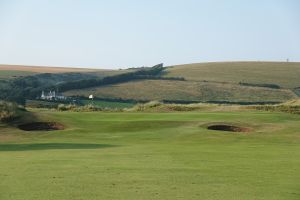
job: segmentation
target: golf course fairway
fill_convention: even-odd
[[[154,200],[158,199],[167,200],[183,199],[228,200],[240,199],[245,200],[296,200],[300,199],[300,115],[291,114],[253,111],[233,112],[183,112],[161,113],[99,112],[64,112],[33,110],[32,112],[37,115],[40,121],[49,121],[62,124],[64,130],[46,131],[24,131],[14,125],[0,124],[0,200],[97,200],[101,199],[120,200]],[[210,130],[206,127],[212,124],[233,124],[240,127],[247,127],[246,132],[238,132],[215,130]]]

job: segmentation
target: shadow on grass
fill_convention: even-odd
[[[67,149],[71,150],[82,149],[97,149],[113,147],[117,147],[117,145],[103,144],[92,144],[72,143],[36,143],[34,144],[0,144],[0,152],[3,151],[24,151],[43,150],[54,150]]]

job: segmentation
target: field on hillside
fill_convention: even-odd
[[[214,112],[146,113],[107,113],[99,112],[87,113],[57,112],[37,110],[32,110],[39,120],[64,123],[65,130],[46,132],[38,131],[28,132],[0,123],[0,200],[53,200],[69,199],[76,200],[85,199],[92,200],[105,199],[144,200],[157,199],[168,200],[181,199],[190,200],[194,199],[223,200],[241,199],[246,200],[275,200],[279,199],[298,200],[300,196],[300,116],[290,114],[262,112]],[[211,123],[231,123],[252,129],[248,132],[225,132],[205,129]],[[26,120],[33,120],[29,115]]]
[[[134,81],[118,84],[86,89],[78,90],[72,90],[64,93],[65,95],[72,96],[86,96],[93,94],[98,97],[105,98],[116,98],[142,100],[148,100],[193,101],[213,101],[244,102],[282,102],[291,99],[296,98],[295,94],[289,90],[281,89],[274,89],[259,87],[255,87],[243,86],[235,84],[221,83],[207,82],[187,81],[165,80],[144,80],[140,81]]]
[[[226,62],[222,63],[203,63],[193,64],[179,65],[168,68],[165,75],[171,77],[175,77],[177,76],[186,78],[187,80],[202,81],[204,80],[209,81],[237,83],[241,82],[258,84],[260,83],[267,84],[276,84],[282,87],[287,88],[293,88],[300,87],[300,63],[274,62]]]
[[[28,71],[23,71],[7,70],[0,70],[0,80],[3,80],[15,78],[26,76],[33,75],[37,73]]]
[[[3,79],[17,78],[18,77],[27,76],[36,74],[47,73],[53,73],[55,74],[60,73],[58,74],[67,73],[79,73],[101,77],[110,76],[119,74],[131,71],[134,71],[132,70],[112,70],[98,69],[78,68],[55,67],[51,67],[31,66],[7,65],[6,65],[0,65],[0,80]]]
[[[79,68],[61,67],[55,67],[39,66],[35,66],[17,65],[1,65],[0,63],[0,74],[2,70],[3,71],[22,71],[40,73],[57,73],[76,72],[91,72],[96,71],[95,69]]]
[[[296,88],[300,86],[300,63],[260,62],[224,62],[222,63],[206,63],[182,65],[167,67],[162,74],[165,77],[183,77],[186,81],[174,80],[146,80],[134,81],[78,90],[73,90],[65,92],[66,95],[71,96],[77,95],[86,96],[93,93],[97,98],[126,99],[140,100],[147,101],[156,100],[179,101],[217,102],[245,103],[262,102],[282,102],[296,98],[299,93]]]
[[[68,89],[58,89],[64,91],[67,96],[87,96],[91,94],[100,99],[120,99],[142,101],[163,100],[177,102],[205,102],[248,103],[269,103],[284,102],[295,98],[300,95],[299,91],[300,83],[300,63],[266,62],[223,62],[219,63],[208,63],[181,65],[173,66],[165,68],[163,72],[153,77],[154,81],[146,77],[138,81],[131,79],[108,83],[102,86],[96,87],[92,84],[80,88],[67,86]],[[15,94],[19,94],[22,90],[29,89],[30,98],[34,98],[39,95],[37,91],[41,92],[42,88],[58,87],[57,84],[62,83],[68,85],[68,82],[77,81],[84,81],[76,83],[79,87],[81,84],[93,83],[94,79],[110,76],[114,81],[121,78],[112,76],[125,73],[134,72],[139,69],[113,70],[102,70],[71,68],[41,67],[19,66],[12,66],[0,65],[0,80],[9,79],[18,77],[31,75],[34,73],[39,73],[32,77],[26,77],[19,81],[24,83],[10,86],[16,90],[9,94],[10,89],[8,84],[3,81],[0,84],[0,88],[4,89],[2,98],[11,97],[7,100],[15,100]],[[160,80],[165,77],[169,77],[176,78],[181,77],[186,80]],[[45,72],[55,73],[57,74],[39,74]],[[29,84],[24,86],[25,83]]]

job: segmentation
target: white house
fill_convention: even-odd
[[[60,93],[53,91],[49,91],[46,95],[44,91],[43,90],[40,98],[44,100],[66,100],[66,97],[61,93]]]

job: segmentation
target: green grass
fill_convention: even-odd
[[[193,64],[179,65],[171,67],[167,70],[166,76],[175,77],[177,76],[186,78],[187,80],[202,81],[204,80],[209,81],[225,82],[234,83],[240,83],[238,82],[257,84],[276,84],[284,88],[293,88],[300,87],[300,63],[286,62],[220,62],[210,63],[197,63]]]
[[[85,89],[68,91],[64,93],[69,96],[75,95],[86,96],[93,94],[97,97],[104,98],[116,98],[142,100],[150,101],[151,100],[160,100],[203,101],[217,101],[240,102],[283,102],[297,97],[294,93],[289,90],[283,89],[274,89],[259,87],[242,86],[237,84],[219,83],[209,82],[162,80],[145,80],[141,81],[133,81],[125,83]]]
[[[65,124],[67,130],[50,132],[24,132],[0,123],[0,200],[28,200],[37,199],[42,200],[69,199],[76,200],[85,199],[91,200],[106,199],[161,199],[165,200],[184,199],[216,199],[229,200],[236,199],[251,200],[300,199],[300,116],[281,113],[255,112],[212,112],[148,113],[88,113],[56,112],[36,110],[36,114],[41,119],[59,122]],[[231,122],[253,127],[255,132],[245,133],[238,133],[211,131],[206,129],[205,125],[212,122]]]

